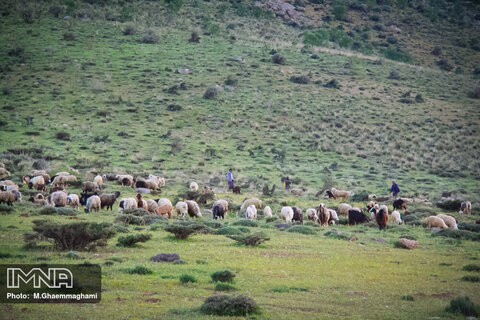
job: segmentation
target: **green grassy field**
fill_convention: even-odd
[[[480,200],[480,126],[480,103],[470,95],[478,86],[479,51],[475,49],[478,26],[470,21],[479,6],[466,1],[460,14],[443,1],[422,11],[410,6],[399,10],[401,0],[385,8],[369,2],[368,13],[348,9],[348,19],[327,22],[324,18],[339,1],[305,5],[305,15],[312,19],[312,25],[301,28],[256,8],[250,2],[196,1],[105,1],[95,4],[82,1],[19,3],[7,1],[1,4],[0,61],[0,158],[18,184],[31,170],[33,161],[45,159],[49,173],[72,171],[82,180],[92,180],[97,173],[157,174],[167,179],[161,195],[145,195],[149,198],[167,197],[175,203],[191,181],[214,187],[217,198],[227,198],[235,205],[224,224],[238,220],[236,209],[248,196],[258,196],[278,214],[283,205],[297,205],[305,209],[323,203],[332,208],[340,203],[315,196],[326,184],[353,191],[386,195],[393,179],[399,183],[403,196],[426,198],[434,203],[443,195],[461,196],[476,205]],[[195,235],[184,241],[174,240],[162,229],[128,226],[129,234],[149,232],[154,238],[131,249],[115,246],[120,233],[95,252],[79,252],[80,260],[67,260],[65,252],[24,249],[23,233],[32,231],[31,219],[44,218],[65,223],[73,221],[64,216],[38,216],[40,209],[26,201],[33,192],[22,186],[24,202],[15,204],[15,211],[1,215],[0,252],[12,256],[0,258],[1,263],[33,263],[44,257],[48,263],[99,263],[102,267],[102,302],[95,305],[25,305],[5,304],[0,307],[7,319],[49,318],[182,319],[205,317],[197,309],[215,290],[209,274],[226,268],[236,272],[235,283],[238,291],[256,299],[261,311],[251,318],[268,319],[317,318],[394,319],[457,318],[443,309],[457,296],[468,296],[477,304],[478,283],[460,281],[463,265],[479,263],[478,242],[434,237],[421,226],[397,226],[380,233],[375,225],[334,227],[359,239],[352,242],[325,237],[325,228],[313,227],[315,234],[307,235],[280,231],[261,218],[259,230],[265,231],[272,239],[256,249],[243,247],[221,235]],[[318,47],[303,44],[303,33],[342,28],[351,43],[374,44],[369,52],[327,41]],[[395,34],[400,48],[411,55],[410,64],[387,59],[382,54],[385,41]],[[155,264],[148,259],[161,252],[177,252],[187,265]],[[394,248],[395,241],[404,234],[417,238],[420,248],[411,251]],[[283,193],[280,179],[288,175],[294,186],[308,190],[301,198]],[[226,194],[225,173],[231,166],[242,195]],[[97,214],[78,214],[79,218],[97,222],[113,222],[117,214],[103,211]],[[109,183],[105,192],[121,191],[123,196],[134,196],[132,189]],[[154,271],[151,275],[130,275],[124,269],[145,266]],[[435,62],[443,57],[455,66],[450,72],[440,69]],[[182,285],[177,278],[184,273],[195,276],[197,283]],[[158,36],[158,43],[143,42],[147,28]],[[263,185],[277,185],[273,196],[262,196]],[[451,212],[460,222],[475,223],[476,218]],[[206,89],[221,86],[213,99],[204,98]],[[278,65],[271,59],[276,52],[286,60]],[[442,56],[431,56],[432,47],[441,46]],[[194,30],[201,38],[198,43],[188,42]],[[31,23],[26,23],[29,7],[34,14]],[[388,31],[392,21],[402,32]],[[442,18],[445,10],[457,18]],[[133,34],[124,35],[125,28],[134,28]],[[337,89],[326,85],[336,79]],[[57,4],[59,17],[51,13]],[[427,209],[414,205],[413,212]],[[183,2],[177,13],[173,5]],[[413,302],[401,299],[411,294]],[[364,202],[350,204],[364,208]],[[298,77],[307,83],[294,83]],[[435,207],[428,212],[442,212]]]

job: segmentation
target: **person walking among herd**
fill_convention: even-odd
[[[234,179],[232,171],[232,169],[230,168],[228,173],[227,174],[228,189],[229,191],[232,190],[233,192],[234,186]]]
[[[390,190],[393,194],[394,199],[396,200],[398,195],[400,192],[400,190],[398,184],[394,181],[392,181],[392,186]]]

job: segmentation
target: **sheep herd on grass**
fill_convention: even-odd
[[[166,216],[171,219],[175,210],[178,219],[184,219],[188,216],[192,218],[202,218],[202,214],[199,204],[195,201],[186,199],[178,202],[174,206],[168,198],[150,199],[143,199],[141,191],[145,189],[155,191],[165,186],[165,178],[150,174],[147,178],[134,176],[129,174],[112,174],[96,175],[92,181],[85,181],[81,183],[82,191],[79,195],[66,191],[67,184],[76,182],[78,177],[68,172],[58,172],[52,177],[44,170],[32,170],[31,174],[22,177],[23,184],[39,192],[28,199],[35,205],[58,207],[68,207],[78,208],[83,205],[85,213],[97,212],[101,209],[111,210],[119,197],[118,212],[122,214],[124,210],[141,208],[152,214]],[[283,220],[287,223],[303,223],[304,216],[310,221],[316,222],[321,226],[326,227],[339,222],[339,216],[347,217],[349,226],[375,220],[380,230],[386,229],[388,222],[395,225],[403,224],[401,210],[404,216],[410,214],[407,210],[407,204],[413,202],[423,202],[408,198],[395,199],[392,204],[393,210],[389,210],[387,205],[375,202],[377,196],[371,195],[364,208],[353,207],[347,203],[340,203],[336,209],[328,208],[322,203],[315,207],[307,208],[304,213],[303,209],[297,206],[283,206],[276,216]],[[263,207],[263,201],[257,198],[249,198],[244,200],[240,207],[240,214],[247,219],[256,220],[261,213],[268,218],[276,215],[270,206]],[[0,180],[0,203],[6,203],[11,206],[14,202],[21,201],[19,186],[10,180]],[[454,217],[446,214],[440,214],[425,218],[424,223],[427,228],[452,229],[457,229],[457,223]],[[101,192],[105,188],[104,181],[115,181],[120,185],[135,188],[136,196],[120,198],[120,192],[108,193]],[[218,199],[213,204],[211,210],[214,219],[224,219],[229,210],[229,202],[224,199]],[[332,188],[326,191],[327,197],[335,199],[348,199],[352,192]],[[460,213],[471,214],[471,202],[465,201],[461,204]],[[189,192],[196,192],[200,189],[197,182],[192,181],[188,186]],[[291,189],[291,194],[299,196],[306,192],[304,188]],[[10,176],[10,172],[0,162],[0,176],[6,175]],[[212,191],[210,187],[203,187],[203,193]],[[47,192],[47,186],[50,188],[47,196],[40,192]]]

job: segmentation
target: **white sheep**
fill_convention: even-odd
[[[155,200],[149,199],[147,201],[148,210],[150,213],[154,213],[156,208],[158,207],[158,203]]]
[[[458,229],[458,227],[455,218],[449,215],[443,214],[437,214],[437,217],[441,218],[450,229]]]
[[[386,214],[387,214],[387,216],[389,211],[387,206],[385,205],[379,205],[378,209],[379,211],[383,209]]]
[[[257,217],[257,210],[255,206],[254,205],[250,205],[247,209],[246,212],[246,218],[249,219],[256,219]]]
[[[134,198],[122,198],[119,203],[119,206],[118,213],[122,213],[124,209],[133,209],[138,207],[137,202],[138,201]]]
[[[291,222],[293,218],[294,213],[292,208],[287,206],[288,207],[282,207],[281,212],[280,214],[282,219],[284,219],[287,223],[291,223]]]
[[[182,218],[183,220],[188,212],[188,206],[186,202],[180,201],[175,205],[175,207],[177,214],[181,216],[181,220]]]
[[[346,203],[339,203],[337,211],[339,215],[349,216],[348,215],[348,211],[353,208],[352,207],[352,206]]]
[[[102,185],[103,184],[103,180],[102,176],[98,175],[96,176],[95,177],[93,181],[94,182],[98,185]]]
[[[193,181],[190,183],[189,190],[193,192],[197,192],[199,187],[197,183]]]
[[[72,193],[67,196],[67,204],[72,207],[78,208],[80,205],[80,200],[77,194],[72,194]]]
[[[0,177],[5,176],[10,176],[11,174],[6,168],[2,167],[0,167]]]
[[[461,207],[459,213],[462,214],[471,214],[471,202],[467,201],[465,201],[461,203]]]
[[[171,201],[169,199],[165,198],[160,198],[157,202],[159,206],[168,205],[172,205]]]
[[[187,200],[184,202],[186,202],[188,209],[188,213],[190,217],[202,217],[202,214],[201,214],[199,205],[195,201],[191,200]]]
[[[46,183],[44,178],[41,174],[40,176],[36,176],[32,178],[28,179],[28,175],[27,177],[23,177],[25,178],[24,181],[27,181],[29,189],[30,189],[34,188],[38,190],[38,187],[41,185],[45,185],[45,183]]]
[[[247,206],[254,205],[257,209],[261,209],[262,207],[262,202],[260,199],[256,198],[249,198],[244,201],[241,206],[241,211],[244,212],[249,207]]]
[[[150,179],[155,179],[157,183],[158,188],[163,187],[161,186],[165,186],[165,179],[162,177],[156,176],[151,174],[147,177]]]
[[[76,176],[70,175],[57,175],[52,182],[52,186],[64,187],[66,186],[68,182],[75,181],[77,180]]]
[[[122,175],[119,174],[117,175],[116,176],[119,183],[125,186],[134,186],[134,180],[133,176],[128,174]]]
[[[424,222],[426,223],[426,228],[430,228],[434,227],[442,229],[448,229],[448,227],[442,219],[436,216],[430,216],[426,218],[425,218]]]
[[[7,191],[0,191],[0,203],[6,203],[10,206],[13,206],[13,202],[17,201],[16,200],[16,197],[14,193]]]
[[[99,196],[95,195],[93,195],[87,199],[85,209],[85,213],[89,213],[92,209],[93,210],[96,212],[98,212],[101,206],[101,200]]]
[[[266,206],[263,211],[264,216],[267,217],[272,217],[272,208],[271,210],[270,206]]]
[[[293,188],[290,190],[291,194],[298,196],[300,196],[307,190],[303,188]]]
[[[66,192],[62,191],[57,191],[52,193],[51,193],[48,198],[48,203],[50,206],[57,207],[65,207],[67,203],[67,196]]]
[[[338,216],[337,211],[336,211],[332,209],[328,209],[328,210],[330,213],[330,218],[329,222],[332,224],[334,224],[339,220]]]
[[[318,221],[318,218],[317,213],[315,208],[308,208],[306,211],[306,215],[308,220],[314,221]]]
[[[212,206],[212,207],[219,204],[223,206],[224,212],[224,213],[228,212],[229,208],[229,205],[227,200],[223,199],[219,199],[217,200],[216,200]]]
[[[401,215],[398,211],[394,211],[391,213],[391,217],[394,224],[402,224]]]

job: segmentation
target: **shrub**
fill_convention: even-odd
[[[68,253],[67,251],[66,258],[71,259],[79,259],[78,253],[75,251],[69,251]]]
[[[244,233],[237,228],[226,226],[227,227],[223,227],[217,230],[216,229],[216,234],[221,235],[233,235],[240,234]]]
[[[33,223],[34,224],[33,229],[37,234],[50,239],[53,239],[55,248],[59,250],[83,250],[87,248],[87,246],[94,246],[99,244],[101,240],[106,240],[112,237],[115,233],[110,224],[104,223],[82,222],[78,223],[62,224],[45,220],[34,220]]]
[[[339,89],[340,86],[338,80],[334,79],[331,80],[323,86],[327,88],[332,88]]]
[[[254,227],[258,227],[259,225],[257,221],[245,219],[241,219],[241,220],[236,221],[231,225],[237,226]]]
[[[123,236],[118,238],[118,241],[117,246],[130,247],[139,242],[145,242],[151,239],[152,235],[150,234],[132,234],[134,235]]]
[[[345,6],[340,4],[333,6],[333,8],[332,13],[336,20],[345,20],[347,11]]]
[[[368,192],[364,190],[358,193],[356,193],[352,196],[351,196],[349,200],[352,202],[356,202],[367,201],[368,199]]]
[[[277,53],[273,55],[272,58],[273,63],[283,65],[287,64],[286,63],[286,59],[282,56],[279,54]]]
[[[213,229],[218,229],[223,227],[221,223],[217,221],[213,220],[205,220],[203,221],[202,221],[204,225]]]
[[[213,87],[208,87],[210,88],[207,88],[203,96],[203,97],[207,99],[211,99],[216,97],[218,93],[218,91],[217,89]]]
[[[250,246],[257,246],[266,241],[271,240],[262,232],[260,231],[250,235],[227,235],[227,237],[245,245]]]
[[[40,215],[55,215],[56,213],[56,211],[54,207],[48,206],[46,206],[42,208],[39,212]]]
[[[349,240],[351,237],[348,235],[340,232],[336,229],[333,228],[325,233],[324,236],[335,239],[344,240]]]
[[[256,313],[258,309],[256,302],[252,299],[246,296],[242,295],[235,296],[221,295],[213,295],[206,299],[203,305],[201,306],[200,311],[206,314],[212,315],[229,316],[245,316],[251,313]]]
[[[169,225],[165,228],[165,231],[169,232],[173,234],[174,234],[177,239],[185,239],[192,235],[196,233],[212,233],[213,231],[209,228],[203,224],[199,223],[191,223],[184,222],[180,223],[176,223]]]
[[[75,39],[75,34],[72,32],[67,32],[63,33],[63,40],[68,41],[74,41]]]
[[[121,215],[117,217],[116,217],[114,221],[116,223],[120,223],[138,225],[144,225],[145,223],[144,219],[142,217],[138,217],[133,215]]]
[[[58,140],[70,141],[70,134],[66,132],[57,132],[55,136]]]
[[[459,223],[458,225],[458,229],[463,230],[465,230],[475,232],[480,232],[480,224],[466,223]]]
[[[461,200],[455,199],[457,200],[449,200],[438,202],[437,202],[436,206],[449,211],[459,211],[459,210],[461,206],[462,200]]]
[[[414,301],[414,297],[410,295],[405,295],[400,298],[403,300],[410,301]]]
[[[266,222],[269,223],[274,222],[278,220],[278,217],[271,216],[273,217],[268,217],[266,218]]]
[[[125,26],[123,33],[125,35],[131,35],[135,34],[136,30],[135,26],[132,24],[130,23],[126,25]]]
[[[388,79],[399,80],[401,79],[400,75],[398,71],[392,70],[394,71],[391,71],[388,77]]]
[[[20,14],[25,23],[29,24],[33,23],[35,18],[35,14],[34,9],[30,6],[25,6],[20,10]]]
[[[470,316],[477,317],[479,314],[478,306],[477,306],[472,302],[470,300],[468,296],[463,296],[465,297],[459,297],[450,301],[450,306],[446,307],[445,311],[453,313],[460,313],[466,316]]]
[[[179,280],[181,284],[186,284],[190,282],[193,283],[197,282],[197,280],[192,276],[188,274],[182,274],[181,276],[180,274]]]
[[[146,29],[142,37],[142,42],[145,43],[150,44],[154,44],[158,43],[159,39],[158,35],[156,33],[153,29],[149,28],[147,29]]]
[[[393,60],[407,63],[411,63],[413,62],[413,58],[412,57],[408,52],[404,51],[398,47],[394,46],[390,46],[387,48],[382,50],[382,53],[386,59],[387,58]]]
[[[64,10],[64,8],[58,4],[55,3],[51,5],[49,9],[49,13],[50,13],[56,18],[63,14]]]
[[[436,63],[440,68],[441,69],[446,71],[450,71],[454,68],[453,67],[447,59],[442,59],[436,62]]]
[[[309,82],[309,78],[307,76],[301,75],[303,76],[292,76],[290,79],[291,82],[299,84],[308,84]]]
[[[470,94],[470,96],[471,98],[480,99],[480,87],[476,87]]]
[[[191,36],[189,40],[189,42],[198,43],[201,38],[198,33],[197,31],[192,31]]]
[[[470,282],[480,282],[480,277],[476,276],[466,275],[468,276],[464,276],[459,280],[463,281]]]
[[[134,208],[130,209],[127,209],[123,210],[123,214],[126,215],[133,215],[138,217],[142,217],[148,215],[150,215],[150,212],[142,208]]]
[[[290,227],[285,231],[290,232],[299,233],[307,235],[316,234],[316,230],[315,230],[310,227],[305,226],[301,225],[294,225]]]
[[[237,84],[238,82],[239,81],[232,76],[230,74],[225,81],[225,85],[233,86]]]
[[[152,274],[153,272],[152,270],[146,267],[142,266],[137,266],[134,268],[128,268],[124,270],[126,273],[130,274],[134,274],[145,275]]]
[[[217,271],[212,274],[211,275],[212,281],[217,282],[233,282],[233,278],[235,277],[235,274],[232,272],[228,270],[224,270],[220,271]]]
[[[463,240],[467,240],[480,241],[480,235],[470,231],[462,230],[449,229],[445,229],[433,234],[433,236],[438,236],[450,238]]]
[[[183,0],[166,0],[168,10],[172,12],[178,12],[183,5]]]
[[[8,55],[11,56],[22,57],[24,54],[24,47],[17,47],[13,49],[11,49],[8,51]]]
[[[234,291],[238,289],[236,287],[231,285],[227,283],[220,282],[215,285],[215,291],[225,291],[223,292]]]
[[[74,209],[70,208],[62,207],[57,207],[59,208],[54,208],[56,213],[56,214],[66,216],[76,216],[76,211]]]
[[[480,266],[478,265],[472,264],[468,264],[470,265],[466,265],[461,269],[465,271],[480,272]]]

